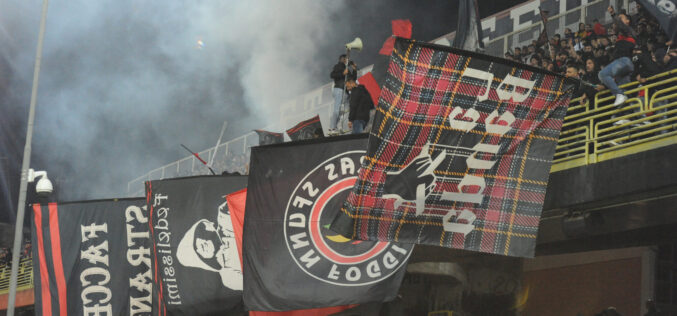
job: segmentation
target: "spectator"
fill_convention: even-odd
[[[515,47],[514,49],[514,53],[513,57],[517,60],[521,60],[522,58],[522,52],[520,47]]]
[[[590,101],[590,105],[594,107],[594,96],[597,92],[602,90],[604,87],[599,80],[598,75],[599,69],[596,63],[595,58],[590,57],[585,60],[585,74],[580,78],[586,82],[595,85],[595,88],[590,87],[585,89],[584,96]]]
[[[558,47],[559,45],[560,40],[560,36],[559,34],[555,34],[551,39],[550,42],[550,46],[553,47]]]
[[[532,56],[529,62],[529,65],[536,67],[539,67],[541,65],[541,61],[538,55],[533,55],[535,56]]]
[[[564,38],[568,40],[568,39],[572,39],[576,36],[570,28],[565,28],[564,34]]]
[[[579,29],[577,33],[576,32],[576,37],[583,38],[587,37],[587,33],[585,27],[586,27],[585,23],[581,22],[580,24],[579,22]]]
[[[664,71],[669,71],[677,68],[677,49],[672,49],[668,46],[669,47],[656,49],[655,56],[657,60],[663,67]],[[668,45],[672,44],[672,42],[667,42]]]
[[[357,80],[358,71],[357,64],[353,61],[352,60],[348,62],[348,72],[346,76],[347,80]]]
[[[330,74],[330,77],[334,80],[333,95],[334,101],[330,123],[329,134],[337,134],[337,126],[339,118],[343,100],[344,94],[345,76],[348,74],[348,70],[346,66],[346,62],[347,56],[343,54],[339,56],[338,64],[334,65],[333,69]]]
[[[349,121],[348,125],[352,130],[352,134],[358,134],[363,132],[366,125],[369,120],[369,111],[374,108],[373,102],[369,93],[364,85],[359,85],[353,80],[348,80],[346,83],[346,88],[350,93],[350,104]]]
[[[579,69],[576,65],[572,64],[571,65],[567,65],[565,76],[569,78],[580,79],[579,76]],[[578,98],[582,96],[584,92],[580,85],[574,90],[574,91],[571,98],[574,99]]]
[[[573,41],[573,47],[574,51],[578,53],[578,52],[582,51],[584,43],[584,41],[578,38],[574,38]]]
[[[593,49],[592,43],[587,41],[583,43],[583,47],[581,51],[579,53],[581,61],[581,62],[585,62],[587,60],[591,58],[594,58]]]
[[[506,53],[505,51],[504,58],[508,60],[513,60],[513,61],[515,60],[512,54],[508,51]]]
[[[594,34],[599,35],[606,35],[606,30],[604,26],[600,23],[598,19],[594,19],[593,22],[593,28]]]
[[[621,13],[616,15],[612,6],[608,6],[608,12],[615,17],[614,27],[620,35],[615,44],[612,62],[601,70],[599,74],[599,79],[616,97],[614,104],[616,106],[622,105],[627,99],[622,89],[618,85],[630,82],[630,76],[634,70],[634,67],[631,58],[632,54],[632,50],[635,45],[634,32],[630,26],[630,20],[627,15]]]
[[[527,47],[527,51],[523,55],[522,61],[525,63],[529,63],[531,59],[535,54],[536,49],[534,45],[530,45]]]
[[[655,61],[655,57],[653,57],[649,51],[644,47],[637,46],[633,50],[633,55],[632,59],[635,69],[635,79],[641,83],[645,83],[647,78],[651,77],[661,72],[659,64]]]

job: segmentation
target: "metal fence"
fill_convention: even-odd
[[[31,257],[21,258],[19,266],[18,276],[17,283],[17,291],[27,290],[33,288],[33,262]],[[9,293],[9,283],[11,271],[11,265],[2,265],[0,268],[0,295]]]
[[[253,131],[222,143],[217,147],[213,147],[198,153],[203,160],[212,160],[212,169],[218,174],[225,172],[235,172],[243,174],[248,174],[251,147],[259,145],[258,135]],[[283,126],[290,127],[299,122],[319,114],[323,125],[327,129],[332,103],[331,90],[326,94],[327,87],[331,88],[331,85],[325,85],[299,97],[295,102],[288,102],[287,106],[282,107],[279,122],[274,126]],[[208,168],[192,155],[153,170],[128,182],[127,191],[127,196],[144,196],[144,185],[146,181],[180,177],[211,174]],[[273,126],[268,126],[261,129],[276,131],[280,129]],[[348,107],[343,107],[346,112]],[[344,119],[342,125],[346,124]]]

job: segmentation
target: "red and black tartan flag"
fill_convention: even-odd
[[[390,61],[386,82],[382,89],[367,152],[356,184],[331,226],[332,230],[352,239],[391,241],[426,244],[514,256],[533,256],[537,231],[554,150],[571,93],[564,77],[535,68],[501,59],[442,46],[398,38]]]
[[[32,242],[35,307],[35,315],[151,315],[153,308],[151,297],[153,289],[150,249],[151,245],[148,223],[148,215],[143,198],[77,202],[37,204],[32,205]]]
[[[319,137],[324,137],[321,123],[319,115],[316,116],[307,120],[301,122],[286,131],[292,141],[311,139]]]

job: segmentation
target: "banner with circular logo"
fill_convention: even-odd
[[[366,137],[354,137],[319,142],[256,148],[252,152],[252,162],[248,190],[243,249],[244,300],[247,308],[253,310],[290,310],[389,300],[395,297],[402,279],[405,265],[414,245],[397,243],[350,240],[330,230],[329,227],[355,183],[366,149]]]

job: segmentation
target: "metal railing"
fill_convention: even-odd
[[[597,92],[593,103],[579,99],[572,100],[568,109],[557,146],[551,172],[582,166],[677,143],[677,69],[669,72],[662,73],[648,79],[646,83],[633,82],[620,86],[626,91],[627,101],[619,107],[613,105],[615,98],[608,90]]]
[[[208,160],[216,152],[212,167],[214,171],[219,173],[223,171],[236,172],[247,175],[251,148],[259,144],[258,135],[254,132],[250,132],[223,143],[217,147],[213,147],[198,153],[203,159]],[[209,170],[192,155],[152,170],[147,173],[128,182],[127,191],[128,196],[144,196],[144,185],[146,181],[180,177],[211,174]],[[290,126],[318,114],[324,122],[328,122],[331,112],[333,99],[316,100],[310,105],[304,104],[302,108],[289,108],[283,110],[280,125],[285,126]],[[307,95],[316,95],[327,88],[326,85],[307,93]],[[266,130],[277,131],[273,127],[262,127]],[[306,99],[301,95],[300,100]],[[343,109],[347,112],[347,105]],[[346,120],[342,120],[344,126]]]
[[[21,291],[31,289],[34,287],[33,278],[33,265],[32,258],[28,257],[26,258],[21,258],[19,266],[17,286],[17,291]],[[4,265],[0,267],[0,295],[9,293],[9,284],[11,269],[11,265]]]

